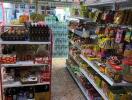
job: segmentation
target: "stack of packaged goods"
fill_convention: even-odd
[[[0,45],[1,43],[0,54],[0,60],[1,68],[0,73],[2,78],[1,79],[2,94],[0,97],[2,97],[6,100],[26,100],[30,99],[35,100],[45,99],[46,100],[50,100],[50,91],[51,83],[50,85],[51,79],[51,62],[52,58],[51,47],[52,44],[51,39],[51,32],[48,26],[43,24],[35,23],[31,23],[27,24],[27,22],[25,26],[14,25],[16,26],[7,26],[9,27],[7,31],[1,33],[1,38]]]
[[[53,50],[54,48],[53,52],[54,50],[53,55],[55,57],[67,57],[68,53],[68,32],[67,23],[63,22],[60,22],[56,21],[56,18],[52,16],[51,17],[49,16],[45,18],[46,22],[48,25],[52,30],[53,34],[54,47]]]

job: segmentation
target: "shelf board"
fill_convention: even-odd
[[[51,42],[37,42],[25,41],[4,41],[0,40],[0,44],[51,44]]]
[[[75,81],[82,92],[86,99],[87,100],[91,100],[86,91],[82,85],[77,79],[74,74],[68,66],[65,68],[67,68],[70,74]]]
[[[103,2],[94,3],[87,5],[90,7],[99,7],[108,6],[112,6],[116,3],[118,4],[122,4],[126,5],[123,3],[130,3],[129,0],[116,1],[111,1],[113,0],[109,1]]]
[[[19,81],[17,82],[15,82],[7,84],[3,84],[3,88],[8,88],[17,87],[21,87],[32,86],[45,85],[50,84],[50,82],[46,82],[33,84],[23,84]]]
[[[88,7],[94,8],[98,8],[96,9],[106,7],[108,8],[109,6],[111,10],[115,5],[116,4],[118,4],[121,10],[123,8],[127,9],[132,6],[132,1],[130,0],[114,1],[110,0],[112,1],[102,2],[96,3],[88,4]]]
[[[74,29],[69,28],[70,31],[75,34],[78,35],[78,36],[83,38],[83,37],[82,34],[83,36],[83,31],[79,31]],[[90,38],[94,38],[93,39],[97,38],[97,35],[90,35]],[[93,31],[92,29],[91,31]],[[87,36],[86,38],[88,38]],[[90,31],[90,30],[89,29],[89,31]]]
[[[75,33],[75,29],[73,29],[69,28],[69,30],[73,33]]]
[[[82,37],[83,31],[74,30],[74,33],[79,36]]]
[[[78,61],[76,61],[74,57],[70,54],[69,54],[78,65],[79,66],[80,66],[79,68],[80,70],[88,80],[98,92],[104,99],[104,100],[108,100],[108,99],[105,95],[101,89],[99,89],[93,81],[93,80],[90,79],[87,74],[85,70],[81,68],[80,64],[79,65]]]
[[[70,43],[76,47],[80,50],[81,50],[81,47],[73,42],[74,41],[70,40]]]
[[[52,4],[57,5],[66,5],[70,6],[74,4],[74,2],[62,1],[55,1],[49,0],[46,0],[42,1],[38,1],[38,5]],[[17,1],[7,0],[9,1],[4,1],[4,3],[9,3],[18,4],[22,4],[22,3],[26,4],[35,5],[37,3],[33,2],[32,3],[28,2],[29,0],[24,2],[22,1]]]
[[[109,100],[106,96],[102,90],[103,89],[98,88],[94,82],[88,75],[86,71],[80,67],[80,69],[81,71],[88,80],[98,92],[103,98],[105,100]]]
[[[3,27],[24,27],[26,25],[12,25],[8,24],[10,25],[6,25]]]
[[[33,61],[19,61],[21,62],[17,62],[14,64],[1,64],[1,66],[8,67],[16,67],[29,66],[43,66],[48,64],[39,64],[35,63],[35,65]]]
[[[73,21],[85,20],[85,22],[96,23],[94,21],[89,18],[78,16],[71,16],[73,17],[69,17],[68,20],[70,21],[74,20]]]
[[[79,62],[75,59],[73,55],[69,53],[69,55],[76,63],[79,67],[80,67],[80,66]]]
[[[96,3],[90,4],[87,6],[92,7],[96,7],[103,6],[101,7],[106,6],[111,6],[115,3],[111,1],[112,2],[106,2]]]
[[[87,62],[87,64],[91,66],[98,74],[112,86],[132,86],[132,83],[130,83],[123,81],[120,83],[115,83],[114,80],[113,80],[106,75],[100,72],[98,68],[94,65],[94,63],[85,58],[83,55],[80,55],[81,58],[86,62]]]

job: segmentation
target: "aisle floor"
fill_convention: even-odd
[[[65,67],[66,67],[65,63],[65,59],[59,58],[54,58],[53,61],[52,76],[52,100],[85,100],[84,96],[83,96],[78,87],[74,81],[71,77],[69,73]]]

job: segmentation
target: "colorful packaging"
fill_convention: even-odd
[[[124,30],[122,29],[118,29],[117,32],[115,42],[118,43],[124,42]]]
[[[131,40],[132,32],[130,31],[128,31],[127,33],[126,31],[125,38],[124,40],[129,43],[131,42]]]

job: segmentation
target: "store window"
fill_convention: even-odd
[[[29,9],[30,8],[31,9],[35,9],[35,6],[34,5],[30,5]]]
[[[0,5],[0,24],[3,20],[3,16],[2,5]]]
[[[20,8],[23,9],[25,9],[25,4],[20,4]]]
[[[45,10],[45,6],[41,6],[41,10]]]

